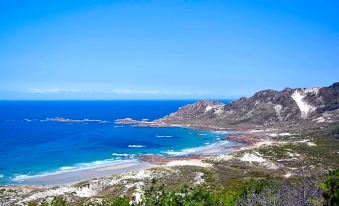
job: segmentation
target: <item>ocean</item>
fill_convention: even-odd
[[[114,120],[127,117],[139,120],[145,119],[152,120],[162,117],[193,101],[0,101],[0,185],[7,184],[20,184],[33,177],[105,166],[135,160],[137,155],[144,154],[151,154],[169,156],[185,155],[193,153],[211,145],[230,145],[234,143],[222,140],[226,133],[177,127],[163,128],[138,127],[126,125],[114,125]],[[57,117],[75,120],[86,120],[77,122],[68,122],[48,121],[48,119]]]

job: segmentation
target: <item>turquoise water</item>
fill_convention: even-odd
[[[153,120],[175,111],[179,107],[193,101],[0,101],[0,129],[1,133],[0,140],[0,184],[18,184],[28,178],[38,175],[47,175],[52,173],[94,168],[135,159],[141,154],[153,154],[170,156],[191,154],[204,147],[215,144],[226,144],[221,140],[226,134],[210,131],[206,131],[175,127],[171,128],[156,128],[138,127],[114,124],[114,119],[130,117],[138,120],[145,119]],[[56,117],[81,120],[85,119],[94,120],[75,123],[58,122],[45,120]]]

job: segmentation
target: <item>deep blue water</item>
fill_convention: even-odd
[[[154,120],[175,111],[180,107],[194,101],[0,101],[0,184],[15,184],[19,182],[21,177],[27,175],[31,176],[64,170],[93,167],[117,161],[133,158],[133,154],[156,154],[167,155],[184,154],[187,149],[215,143],[219,141],[222,135],[211,131],[205,131],[183,128],[150,128],[115,125],[114,119],[130,117],[137,120],[145,119]],[[45,121],[46,118],[61,117],[71,119],[88,119],[99,120],[107,122],[92,122],[72,123]]]

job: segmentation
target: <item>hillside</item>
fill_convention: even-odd
[[[228,104],[215,101],[201,101],[181,107],[179,110],[159,120],[168,124],[185,124],[198,127],[201,126],[210,126],[224,128],[230,128],[235,127],[239,128],[287,124],[305,124],[313,126],[324,123],[331,123],[339,121],[339,83],[337,82],[330,86],[318,88],[297,88],[295,89],[287,88],[281,91],[269,90],[264,90],[256,93],[250,98],[243,97]]]

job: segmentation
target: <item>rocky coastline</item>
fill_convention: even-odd
[[[139,160],[151,164],[151,168],[116,175],[98,178],[82,182],[52,187],[18,186],[0,186],[0,204],[4,202],[10,205],[26,205],[31,201],[51,201],[54,196],[62,196],[71,202],[88,201],[89,205],[108,194],[115,196],[124,195],[131,197],[134,204],[139,201],[147,185],[155,179],[166,179],[168,184],[178,179],[194,185],[207,179],[201,178],[212,173],[216,178],[214,184],[232,185],[235,178],[239,181],[248,178],[269,176],[279,178],[292,180],[297,178],[306,171],[309,176],[318,176],[339,167],[339,142],[337,138],[339,129],[339,82],[328,87],[307,89],[303,88],[292,89],[287,88],[282,91],[267,90],[261,91],[248,98],[242,98],[229,104],[213,101],[201,101],[181,107],[177,111],[162,118],[154,121],[142,120],[135,120],[128,118],[115,120],[115,124],[124,124],[139,127],[188,127],[198,129],[220,131],[231,131],[223,141],[238,142],[238,146],[227,148],[223,154],[213,155],[197,154],[175,157],[169,157],[150,155],[138,156]],[[91,120],[72,120],[60,118],[55,118],[48,121],[75,122]]]

